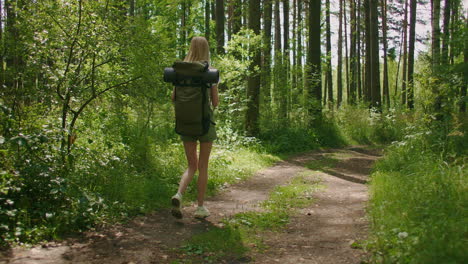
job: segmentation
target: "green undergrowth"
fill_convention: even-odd
[[[412,127],[403,140],[394,143],[386,149],[384,158],[377,163],[372,175],[370,209],[370,217],[372,226],[370,239],[367,248],[372,254],[372,263],[465,263],[468,258],[468,219],[467,215],[468,201],[468,176],[467,157],[468,141],[466,130],[463,126],[458,127],[451,127],[452,131],[445,131],[447,127],[440,126],[435,128]]]
[[[223,260],[241,261],[252,248],[261,251],[266,249],[266,245],[263,243],[262,232],[271,231],[276,232],[281,230],[285,225],[289,223],[290,217],[294,213],[295,209],[307,207],[313,202],[312,193],[321,187],[320,182],[317,176],[313,176],[311,171],[304,171],[295,176],[288,184],[276,187],[270,192],[269,199],[259,204],[259,210],[239,213],[229,218],[224,219],[222,227],[212,227],[206,232],[195,235],[190,239],[179,249],[186,255],[191,257],[178,263],[218,263]]]

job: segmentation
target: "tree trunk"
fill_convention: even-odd
[[[387,46],[387,0],[383,0],[381,1],[382,5],[381,7],[382,21],[382,25],[383,31],[382,29],[383,37],[382,35],[383,52],[384,58],[383,71],[383,98],[384,104],[388,107],[390,107],[389,85],[388,74],[388,67]]]
[[[275,0],[275,11],[274,9],[275,15],[275,43],[274,41],[275,49],[275,56],[277,51],[280,54],[282,45],[281,44],[282,41],[281,36],[281,31],[280,12],[280,2],[279,0]]]
[[[4,11],[2,3],[4,2],[0,1],[0,46],[3,53],[5,49],[3,39],[3,13]],[[4,56],[0,56],[0,87],[4,87],[5,74],[4,65]],[[3,132],[5,133],[5,129]]]
[[[379,66],[380,68],[379,57],[379,50],[378,17],[378,13],[377,9],[378,5],[378,0],[370,0],[370,39],[371,49],[370,64],[371,72],[370,70],[371,84],[371,106],[381,110],[381,102],[380,79],[380,73]]]
[[[410,26],[409,39],[408,62],[408,96],[407,100],[409,109],[414,109],[414,79],[413,75],[414,71],[414,60],[415,38],[416,15],[417,0],[411,0],[410,7]]]
[[[275,32],[274,45],[274,74],[273,72],[274,80],[274,92],[272,98],[274,109],[281,111],[282,106],[284,99],[282,96],[282,89],[284,89],[281,78],[282,74],[282,44],[281,46],[282,40],[281,33],[280,10],[280,0],[275,0],[274,15]]]
[[[332,68],[332,64],[331,55],[332,57],[331,48],[331,35],[330,14],[330,0],[326,0],[326,44],[327,56],[326,61],[327,59],[326,76],[326,89],[328,93],[328,99],[330,107],[330,109],[333,109],[333,89]]]
[[[364,0],[365,25],[365,73],[364,96],[364,100],[366,104],[370,102],[371,100],[371,92],[370,94],[372,80],[371,63],[371,27],[370,18],[371,14],[370,3],[371,0]]]
[[[211,22],[210,15],[210,0],[205,0],[205,37],[209,43],[210,37],[210,20]]]
[[[272,30],[272,0],[265,0],[263,5],[264,15],[263,19],[264,23],[263,37],[264,49],[263,56],[264,60],[263,65],[263,77],[261,78],[263,83],[262,88],[263,86],[263,99],[264,97],[263,103],[266,107],[270,108],[271,98],[271,65],[272,61],[271,56],[272,46],[271,48]]]
[[[348,39],[347,26],[348,28],[347,21],[347,15],[346,17],[347,11],[346,4],[346,0],[343,0],[343,12],[344,28],[344,32],[345,52],[345,67],[346,85],[346,89],[347,101],[349,104],[350,96],[350,91],[349,72],[349,65],[348,46]]]
[[[308,72],[306,80],[307,82],[308,94],[307,98],[308,102],[308,112],[312,120],[316,120],[321,119],[321,112],[322,108],[321,103],[321,63],[321,22],[320,18],[321,14],[321,0],[310,0],[309,5],[309,15],[308,19],[309,29],[309,34],[308,61],[307,66]]]
[[[297,78],[298,88],[299,92],[301,90],[303,86],[302,69],[302,60],[303,56],[302,47],[303,23],[302,24],[303,3],[301,0],[297,0],[297,25],[298,23],[297,30],[297,56],[296,60],[297,68]]]
[[[342,42],[343,42],[342,38],[343,32],[342,28],[343,18],[343,1],[345,0],[339,0],[339,19],[338,40],[338,51],[337,72],[337,105],[338,109],[341,105],[342,101],[342,49]]]
[[[460,103],[460,112],[465,114],[466,110],[466,100],[467,96],[468,78],[468,67],[465,66],[468,65],[468,36],[465,35],[464,42],[464,61],[465,65],[464,72],[464,83],[460,89],[461,100]],[[465,25],[465,29],[468,28],[468,20],[465,16],[465,21],[466,21]]]
[[[408,53],[407,55],[408,49],[407,45],[408,41],[408,35],[407,31],[408,23],[408,1],[410,0],[405,0],[405,4],[404,13],[405,11],[403,26],[404,33],[403,38],[403,54],[402,61],[403,59],[402,78],[402,87],[401,91],[402,101],[402,106],[406,106],[407,90],[407,63]]]
[[[181,43],[181,58],[185,57],[186,53],[185,53],[187,42],[187,29],[186,24],[187,17],[186,19],[187,10],[186,12],[187,6],[187,4],[185,0],[181,2],[181,25],[180,29]]]
[[[361,51],[361,0],[357,0],[357,7],[356,5],[357,13],[357,36],[356,40],[357,44],[357,48],[356,52],[357,58],[357,67],[356,65],[357,71],[357,99],[360,101],[362,98],[362,92],[361,63],[361,56],[362,58]]]
[[[224,54],[224,42],[225,34],[224,35],[225,28],[225,24],[224,26],[225,21],[224,6],[224,1],[222,0],[216,0],[216,33],[217,49],[217,53],[220,55]]]
[[[290,30],[289,25],[289,0],[284,0],[283,3],[283,16],[284,22],[283,20],[284,26],[283,24],[284,53],[284,57],[283,64],[284,64],[286,80],[289,80],[289,73],[290,59],[289,34]]]
[[[349,88],[350,86],[350,92],[348,100],[351,104],[355,104],[356,100],[356,78],[357,80],[356,71],[356,63],[357,59],[356,52],[356,36],[357,32],[356,17],[356,4],[355,0],[350,0],[350,77],[349,82],[350,80]]]
[[[258,72],[253,73],[256,67],[260,67],[261,54],[259,49],[256,47],[250,47],[252,48],[251,52],[254,52],[253,60],[250,66],[250,74],[248,78],[247,96],[248,100],[247,99],[246,127],[246,131],[248,136],[254,136],[258,135],[259,129],[258,122],[259,112],[259,108],[260,76]],[[248,24],[249,28],[253,30],[255,34],[260,34],[260,0],[249,0],[249,19]]]
[[[455,32],[458,24],[459,22],[459,12],[458,12],[460,4],[460,0],[455,0],[453,1],[452,10],[452,15],[450,31],[450,36],[449,55],[450,64],[454,65],[454,57],[459,54],[458,53],[458,48],[456,44],[455,43],[454,38],[456,38],[457,37]]]
[[[242,24],[242,1],[240,0],[232,0],[233,4],[233,10],[232,29],[232,34],[236,34],[241,30]]]
[[[289,25],[289,0],[283,0],[283,34],[284,54],[283,59],[282,84],[284,92],[283,92],[285,100],[282,100],[283,104],[282,111],[285,118],[289,116],[289,111],[291,103],[291,91],[289,83],[290,79],[290,58],[289,35],[290,30]]]
[[[291,90],[291,106],[295,104],[296,104],[297,98],[297,71],[296,67],[297,45],[296,41],[297,37],[297,0],[293,0],[293,7],[292,34],[292,42],[291,40],[292,47],[291,76],[291,83],[292,81]]]
[[[443,36],[442,53],[441,60],[442,64],[448,64],[449,60],[449,56],[448,51],[449,47],[450,35],[450,22],[451,4],[451,0],[445,0],[444,12],[443,25]]]
[[[440,0],[431,0],[432,14],[431,18],[432,26],[432,50],[433,68],[436,68],[440,63],[440,9]]]

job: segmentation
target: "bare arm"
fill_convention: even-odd
[[[219,104],[218,88],[218,84],[217,84],[213,86],[212,86],[210,90],[211,90],[211,99],[212,105],[215,109]]]
[[[175,86],[172,91],[171,98],[172,102],[176,101],[175,100]]]

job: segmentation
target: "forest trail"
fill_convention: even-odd
[[[223,228],[222,220],[241,212],[263,210],[258,204],[267,199],[274,186],[287,184],[294,176],[303,171],[312,170],[314,177],[320,178],[324,188],[312,193],[315,202],[305,208],[295,209],[290,217],[290,222],[279,231],[264,231],[260,233],[263,245],[262,251],[254,247],[241,258],[235,259],[223,259],[222,263],[359,263],[364,255],[363,251],[352,247],[353,242],[365,239],[367,232],[367,222],[365,218],[365,208],[368,197],[366,182],[373,164],[380,155],[380,151],[359,146],[340,149],[328,149],[302,154],[263,170],[247,180],[227,187],[217,195],[208,199],[206,203],[212,214],[206,221],[200,221],[193,218],[194,204],[184,207],[184,219],[175,221],[167,209],[136,218],[129,223],[99,232],[87,232],[83,238],[73,239],[57,243],[51,243],[29,249],[12,249],[6,258],[0,258],[0,263],[22,264],[39,263],[127,263],[185,263],[183,252],[174,249],[182,247],[183,243],[195,234],[200,234],[212,228]],[[205,263],[196,258],[193,263]]]

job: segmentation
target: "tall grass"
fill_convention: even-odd
[[[468,203],[468,174],[466,150],[467,140],[466,131],[446,134],[441,132],[443,128],[432,130],[421,127],[411,127],[402,141],[396,142],[386,149],[384,159],[378,162],[372,175],[371,189],[370,216],[372,227],[372,234],[368,248],[373,254],[372,262],[381,263],[465,263],[468,258],[468,243],[467,239],[468,231],[468,217],[467,213]]]

